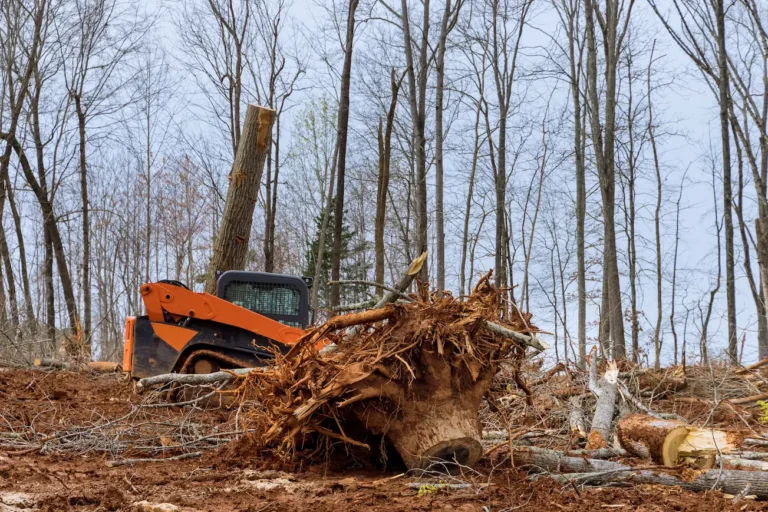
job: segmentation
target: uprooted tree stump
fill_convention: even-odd
[[[489,388],[492,375],[487,370],[481,379],[479,375],[475,381],[462,382],[461,369],[455,373],[445,354],[424,350],[419,356],[419,362],[415,365],[414,378],[407,386],[386,384],[384,375],[359,383],[359,396],[385,397],[390,407],[381,408],[379,403],[359,402],[354,409],[354,416],[372,433],[382,435],[392,444],[408,467],[412,469],[423,469],[438,461],[448,461],[467,466],[475,464],[483,453],[480,437],[482,432],[478,414],[482,397]]]
[[[656,418],[643,414],[630,414],[621,419],[617,425],[617,437],[622,447],[630,453],[641,458],[650,459],[669,468],[684,462],[692,463],[703,470],[713,468],[718,453],[730,453],[740,448],[744,440],[742,433],[719,430],[701,429],[679,421]]]
[[[273,370],[247,373],[241,393],[260,405],[246,417],[251,424],[267,427],[262,439],[263,446],[286,461],[325,455],[335,443],[371,450],[366,437],[356,436],[354,426],[361,427],[366,433],[384,437],[410,469],[422,469],[440,461],[471,466],[481,457],[479,410],[481,403],[501,360],[520,363],[527,347],[544,348],[533,336],[537,329],[529,324],[530,316],[511,308],[503,315],[502,293],[491,285],[485,275],[465,301],[460,301],[445,293],[423,298],[413,296],[410,303],[389,304],[384,308],[336,317],[307,334],[286,357],[277,353]],[[321,354],[315,350],[315,341],[321,337],[336,344],[338,350]]]

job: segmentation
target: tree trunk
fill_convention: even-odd
[[[279,139],[280,135],[280,117],[278,113],[275,122],[276,126],[275,133],[274,157],[273,159],[271,151],[267,158],[267,174],[265,182],[266,188],[265,200],[266,204],[265,213],[265,227],[263,247],[264,259],[264,271],[269,273],[274,272],[275,230],[278,194],[279,172],[280,161],[279,157],[280,143]]]
[[[612,424],[617,394],[617,388],[618,370],[615,363],[610,363],[603,377],[597,381],[597,354],[593,353],[591,357],[590,380],[590,389],[597,397],[596,403],[587,445],[587,449],[598,449],[610,446],[612,439]]]
[[[476,170],[477,170],[480,146],[479,125],[480,121],[481,105],[483,100],[481,88],[481,98],[477,101],[476,115],[474,127],[474,143],[471,168],[470,173],[465,207],[462,240],[462,247],[460,271],[459,282],[460,290],[459,288],[460,296],[464,296],[469,286],[467,282],[466,267],[470,241],[469,229],[474,191]],[[471,271],[469,279],[472,278]],[[483,79],[480,83],[484,83]]]
[[[216,273],[222,271],[243,269],[248,248],[252,223],[266,157],[269,152],[272,126],[275,110],[255,105],[248,105],[240,141],[229,178],[229,185],[220,227],[215,241],[213,254],[209,268],[205,288],[207,293],[215,293],[217,280]]]
[[[10,308],[10,319],[16,338],[18,338],[18,329],[20,326],[18,307],[18,302],[16,292],[15,278],[13,270],[12,262],[7,243],[4,226],[2,224],[2,211],[4,207],[4,190],[0,202],[0,255],[2,258],[7,285],[7,295]]]
[[[444,177],[443,142],[444,137],[443,116],[443,104],[445,73],[445,58],[447,39],[449,29],[449,19],[451,15],[451,0],[445,0],[445,7],[441,23],[437,50],[435,59],[436,73],[435,124],[435,203],[436,207],[435,216],[436,242],[436,286],[438,293],[442,293],[445,288],[445,266],[444,199],[443,183]],[[461,3],[456,6],[460,7]]]
[[[45,314],[46,328],[47,348],[51,354],[55,349],[56,341],[55,295],[53,272],[53,263],[54,257],[51,239],[45,221],[43,230],[44,246],[44,259],[43,272],[46,316]]]
[[[612,471],[630,467],[617,462],[593,458],[586,458],[577,454],[569,455],[570,452],[561,452],[544,448],[530,447],[515,447],[512,454],[515,467],[522,467],[529,466],[535,468],[539,468],[549,471],[567,473],[578,473]]]
[[[359,0],[350,0],[349,4],[344,51],[344,58],[340,89],[337,137],[338,152],[337,163],[337,187],[335,208],[334,243],[332,253],[332,259],[331,278],[334,283],[331,288],[330,307],[338,306],[340,298],[340,289],[337,283],[340,277],[342,244],[344,219],[344,206],[347,142],[349,120],[351,71],[355,25],[355,15]]]
[[[322,224],[318,239],[318,250],[315,262],[315,270],[313,278],[314,284],[311,291],[311,297],[310,302],[312,309],[316,311],[318,308],[318,301],[320,285],[320,281],[322,274],[322,263],[324,258],[327,236],[330,220],[330,213],[333,206],[333,190],[335,182],[335,176],[338,152],[338,141],[334,148],[333,160],[330,167],[330,175],[325,200],[325,205],[323,211]]]
[[[83,357],[90,360],[91,350],[91,296],[90,273],[90,228],[88,186],[86,155],[86,115],[81,102],[81,94],[73,92],[72,96],[74,100],[78,122],[80,186],[82,221],[82,242],[83,246],[82,259],[83,322],[78,340]]]
[[[656,370],[661,368],[661,350],[662,346],[661,331],[663,310],[662,297],[663,287],[661,237],[660,223],[662,200],[662,180],[653,122],[653,110],[651,80],[651,68],[655,46],[655,40],[650,55],[647,75],[648,113],[648,134],[652,150],[657,189],[656,205],[654,213],[655,244],[656,254],[656,288],[657,316],[654,334],[654,345],[655,353],[654,366]]]
[[[426,252],[428,247],[427,230],[428,225],[427,212],[426,158],[425,118],[426,110],[426,90],[428,70],[428,45],[430,0],[423,0],[423,22],[421,43],[419,47],[419,64],[417,69],[414,60],[410,23],[407,0],[402,0],[401,7],[402,30],[408,78],[409,92],[408,96],[412,122],[413,144],[415,156],[415,219],[417,252],[421,253]],[[425,285],[428,280],[428,266],[426,262],[422,267],[419,278]],[[416,69],[420,72],[417,78]]]
[[[5,114],[9,120],[8,133],[0,133],[0,139],[5,140],[6,144],[0,159],[0,175],[2,191],[2,203],[0,203],[0,221],[2,217],[2,210],[5,199],[5,183],[9,171],[11,155],[15,150],[18,154],[21,147],[16,138],[17,129],[29,91],[30,82],[37,69],[40,49],[42,42],[41,34],[47,7],[44,0],[35,5],[33,22],[32,45],[28,48],[16,48],[11,46],[17,44],[21,45],[22,33],[16,31],[21,30],[20,26],[6,29],[6,41],[8,56],[5,63],[5,80],[3,85],[5,89],[6,81],[16,86],[9,86],[9,96],[7,100],[9,111]],[[15,307],[15,327],[18,328],[18,310],[15,301],[15,288],[12,271],[7,275],[9,287],[9,293],[13,294],[11,305],[12,316]],[[2,251],[7,270],[11,270],[9,256],[4,231],[2,237]],[[26,62],[16,61],[13,56],[26,56]],[[31,16],[32,12],[27,9],[26,13]],[[4,89],[2,99],[6,101]]]
[[[718,100],[720,117],[721,145],[723,172],[723,189],[725,237],[726,273],[727,317],[728,323],[728,355],[732,364],[737,364],[738,360],[736,324],[735,281],[735,264],[733,234],[730,140],[729,109],[730,100],[728,59],[726,47],[724,0],[716,0],[717,45],[719,74],[719,96]]]
[[[586,255],[585,232],[586,206],[585,139],[583,132],[582,102],[580,86],[581,70],[581,54],[577,65],[574,45],[575,29],[573,25],[576,14],[575,11],[570,19],[569,36],[571,71],[571,89],[574,108],[574,142],[576,193],[576,226],[577,248],[577,276],[578,298],[578,334],[579,366],[584,369],[586,362],[586,314],[587,306],[586,283]]]
[[[478,404],[472,402],[466,403],[460,398],[452,398],[443,402],[428,401],[424,403],[415,400],[407,402],[400,411],[404,417],[400,422],[396,422],[387,432],[387,438],[398,452],[409,469],[425,469],[434,463],[433,469],[440,469],[442,461],[456,463],[471,467],[479,460],[483,452],[479,439],[480,435],[480,427],[477,411]]]
[[[604,42],[603,46],[605,53],[605,123],[601,125],[597,78],[597,39],[595,33],[594,18],[597,7],[592,0],[584,0],[585,10],[588,57],[587,81],[588,85],[588,96],[591,108],[592,138],[603,203],[604,237],[604,286],[607,290],[605,304],[609,310],[602,312],[609,320],[613,354],[614,359],[626,359],[626,352],[620,282],[616,244],[615,217],[615,145],[616,75],[617,63],[621,46],[618,34],[618,6],[615,0],[606,1],[605,22],[602,27]],[[631,5],[625,16],[630,17]]]
[[[673,255],[671,287],[670,310],[670,326],[673,338],[674,348],[674,358],[673,360],[675,367],[678,363],[678,337],[675,325],[675,313],[677,272],[678,252],[679,247],[680,207],[684,185],[685,174],[681,183],[676,205],[675,232],[675,238]]]
[[[637,261],[636,238],[636,187],[635,128],[634,124],[636,115],[633,106],[633,89],[632,60],[631,55],[627,60],[627,79],[628,85],[627,126],[628,148],[627,166],[628,174],[625,178],[626,182],[626,190],[622,179],[622,192],[625,204],[624,212],[625,222],[625,232],[627,236],[627,248],[630,294],[632,359],[634,363],[639,363],[639,333],[640,331],[637,294]]]
[[[379,155],[379,173],[377,187],[376,215],[374,231],[375,244],[375,283],[384,284],[385,263],[384,242],[384,234],[386,222],[386,205],[389,188],[391,152],[391,141],[399,89],[401,82],[395,80],[394,67],[391,71],[391,102],[386,118],[386,126],[382,134],[381,119],[379,123],[379,139],[378,143]]]
[[[25,323],[30,334],[34,337],[37,332],[37,324],[35,317],[32,300],[30,282],[28,273],[26,253],[20,216],[16,204],[11,182],[7,174],[6,177],[6,184],[7,196],[14,224],[18,246],[19,258],[19,264],[22,282],[22,289],[24,297],[25,319]]]

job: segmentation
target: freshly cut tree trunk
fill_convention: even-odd
[[[275,115],[275,111],[267,107],[248,105],[241,137],[238,145],[234,163],[229,178],[229,185],[220,227],[214,245],[214,249],[208,272],[205,289],[207,293],[216,293],[216,271],[240,270],[244,267],[254,212],[266,158],[269,152],[272,127]]]
[[[714,464],[716,453],[729,453],[738,449],[743,442],[743,436],[737,432],[728,432],[720,430],[709,430],[696,428],[679,421],[655,418],[644,414],[631,414],[623,418],[617,426],[617,437],[622,447],[632,454],[669,467],[674,467],[682,462],[691,461],[701,468],[711,468]]]
[[[597,381],[597,365],[596,361],[597,355],[593,349],[590,362],[590,377],[589,384],[590,390],[596,395],[597,400],[591,426],[591,430],[588,436],[587,449],[594,449],[606,448],[610,445],[612,436],[612,425],[617,395],[618,370],[615,363],[611,363],[601,379]]]
[[[695,428],[689,428],[688,434],[678,448],[679,457],[700,457],[704,455],[710,455],[713,457],[718,454],[723,453],[731,453],[740,449],[744,441],[744,436],[740,432],[717,430]]]

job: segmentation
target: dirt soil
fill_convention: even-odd
[[[675,488],[655,486],[593,489],[564,485],[545,479],[530,483],[525,473],[509,467],[507,461],[497,462],[495,467],[485,458],[472,474],[449,477],[444,481],[470,483],[469,489],[448,490],[432,487],[412,488],[409,484],[435,481],[390,471],[353,468],[331,470],[328,466],[314,466],[293,474],[274,470],[257,453],[234,461],[227,447],[212,449],[193,459],[108,467],[107,462],[133,456],[130,447],[120,453],[90,448],[71,453],[61,448],[50,454],[13,445],[14,436],[27,439],[33,430],[37,440],[72,425],[89,425],[124,416],[141,399],[133,393],[131,384],[114,375],[89,376],[65,372],[40,372],[25,370],[0,370],[0,512],[43,511],[110,511],[163,510],[229,512],[308,510],[315,512],[368,510],[392,512],[402,510],[499,511],[503,510],[544,511],[642,510],[653,511],[768,510],[768,503],[736,502],[718,492],[694,493]],[[164,408],[152,421],[170,422],[188,413],[181,408]],[[228,421],[229,412],[216,409],[204,412],[211,425]],[[170,447],[168,453],[157,453],[157,458],[179,454]],[[157,508],[158,504],[171,504],[175,507]]]

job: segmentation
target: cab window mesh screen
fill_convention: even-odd
[[[261,314],[270,315],[298,316],[300,312],[301,293],[295,286],[287,284],[257,283],[234,281],[225,286],[224,299],[250,310]]]

